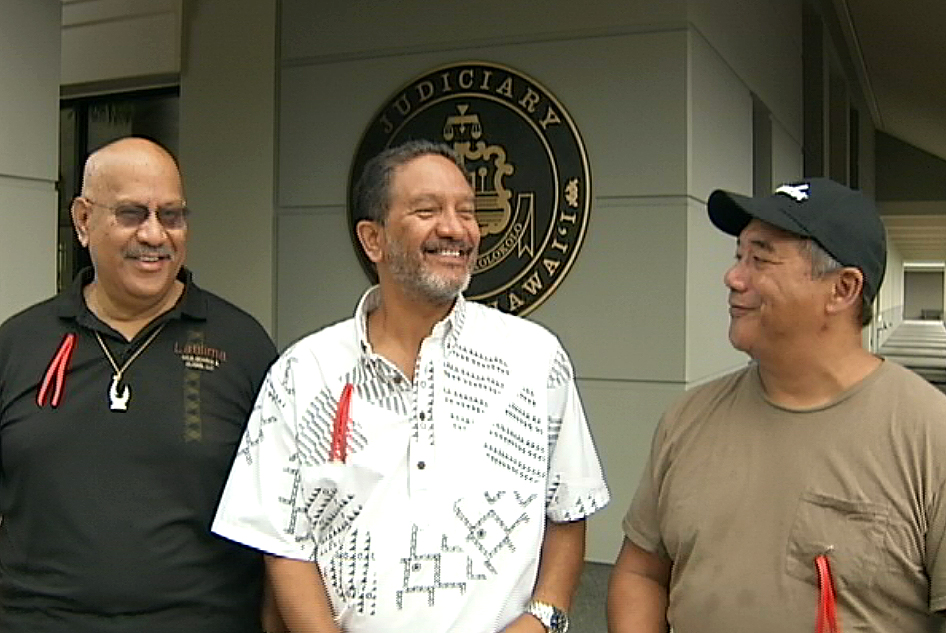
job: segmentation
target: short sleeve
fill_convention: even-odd
[[[214,532],[229,539],[274,555],[301,560],[314,560],[315,544],[306,509],[297,438],[297,405],[295,397],[294,360],[290,351],[271,367],[265,378],[250,417],[222,496],[212,528]]]
[[[548,381],[549,469],[546,501],[548,518],[557,522],[566,522],[584,519],[605,506],[610,498],[577,389],[571,362],[562,347],[558,344],[551,360]]]
[[[636,491],[622,524],[623,530],[629,540],[646,551],[666,557],[667,556],[660,533],[659,526],[658,500],[661,487],[663,474],[666,470],[661,463],[661,456],[665,454],[662,448],[664,436],[664,421],[662,420],[653,435],[650,453]]]

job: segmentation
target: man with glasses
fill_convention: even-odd
[[[93,152],[85,166],[81,195],[73,201],[72,214],[79,241],[89,249],[93,267],[80,273],[73,286],[9,319],[0,328],[0,594],[0,631],[17,633],[260,633],[261,555],[210,534],[208,527],[229,467],[265,371],[276,355],[272,340],[251,316],[198,286],[184,267],[189,218],[178,167],[168,151],[143,138],[124,138]]]

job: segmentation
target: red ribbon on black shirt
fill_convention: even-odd
[[[75,333],[67,333],[50,363],[37,396],[37,404],[40,408],[44,407],[51,386],[55,380],[54,389],[50,401],[52,407],[57,407],[61,401],[65,380],[65,376],[75,344],[76,338]]]

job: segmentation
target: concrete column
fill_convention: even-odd
[[[0,319],[4,319],[33,303],[53,294],[56,288],[56,259],[58,152],[58,101],[60,58],[60,0],[0,0],[0,160],[0,265]]]
[[[277,9],[275,0],[185,0],[183,7],[179,156],[185,181],[187,201],[193,212],[188,265],[194,270],[197,283],[252,313],[272,333],[274,324],[274,286],[273,243],[276,34]]]

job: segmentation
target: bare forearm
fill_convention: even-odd
[[[668,594],[672,565],[669,559],[642,549],[626,538],[613,568],[609,583],[607,609],[609,633],[666,633],[669,629],[667,618]]]
[[[538,575],[532,598],[550,604],[567,611],[578,583],[584,562],[585,530],[585,521],[569,523],[555,523],[548,521],[542,547]],[[503,633],[545,633],[545,628],[540,621],[528,613],[524,613],[503,629]]]
[[[666,633],[669,629],[666,618],[667,602],[667,590],[653,579],[630,572],[615,572],[611,578],[607,601],[608,629],[609,633]]]
[[[538,576],[532,599],[549,603],[567,611],[569,608],[579,581],[584,562],[586,526],[584,520],[575,522],[563,523],[548,522],[542,548]]]
[[[273,593],[271,580],[267,577],[264,584],[264,588],[262,600],[261,620],[264,633],[286,633],[287,629],[281,617],[275,601],[275,597]]]
[[[293,633],[341,633],[341,629],[334,620],[331,604],[327,595],[319,568],[314,562],[302,561],[266,555],[266,568],[280,613],[288,629]]]

